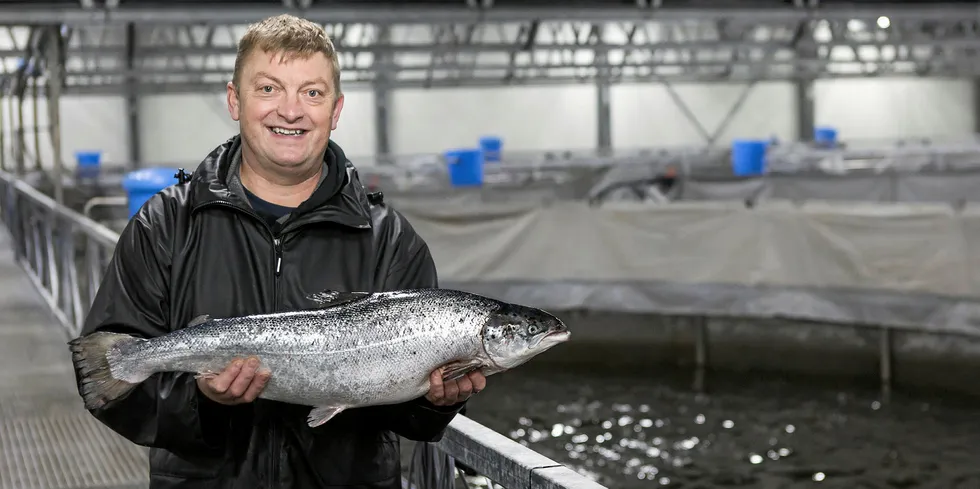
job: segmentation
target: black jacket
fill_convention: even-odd
[[[426,244],[399,213],[381,203],[373,204],[339,146],[331,142],[324,162],[329,170],[312,197],[284,220],[267,223],[251,209],[237,176],[240,137],[236,136],[214,150],[194,173],[189,183],[175,185],[152,197],[131,220],[123,232],[81,334],[111,330],[150,338],[181,328],[199,314],[226,317],[312,307],[303,297],[323,289],[373,291],[437,286],[436,269]],[[305,421],[310,408],[259,399],[252,404],[229,407],[212,402],[199,392],[193,375],[164,373],[153,376],[119,404],[92,413],[107,426],[133,442],[150,448],[150,488],[400,488],[399,436],[418,441],[436,441],[461,406],[437,407],[422,398],[401,405],[350,409],[319,428],[310,429]]]

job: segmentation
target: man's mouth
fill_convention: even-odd
[[[306,130],[298,129],[289,129],[278,127],[270,127],[269,130],[278,135],[289,136],[301,136],[307,132]]]

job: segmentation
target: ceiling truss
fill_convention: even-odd
[[[424,87],[485,86],[596,82],[744,82],[850,77],[980,77],[980,24],[976,8],[946,6],[921,9],[894,6],[856,9],[810,8],[712,9],[686,10],[662,8],[575,9],[533,8],[305,8],[302,0],[286,0],[295,6],[214,8],[107,8],[86,0],[76,9],[0,8],[0,20],[28,25],[0,25],[0,60],[6,73],[14,73],[26,63],[42,78],[50,61],[31,50],[39,29],[62,38],[64,93],[147,93],[213,91],[225,87],[233,69],[237,41],[248,22],[289,10],[323,24],[339,48],[344,88],[384,83],[389,87]]]

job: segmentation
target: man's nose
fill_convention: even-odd
[[[293,95],[287,94],[281,98],[278,107],[278,114],[287,121],[295,121],[303,117],[304,112],[298,95]]]

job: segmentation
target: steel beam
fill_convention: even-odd
[[[499,78],[445,79],[409,79],[390,82],[388,86],[392,89],[409,88],[454,88],[469,87],[540,86],[586,84],[594,85],[594,81],[586,77],[570,74],[553,76],[548,78],[516,78],[504,84]],[[144,82],[139,84],[138,93],[147,95],[185,93],[203,93],[220,92],[226,88],[227,81],[201,81],[185,80],[172,82]],[[72,84],[63,88],[62,95],[121,95],[128,85],[124,83],[113,83],[89,84]],[[648,76],[629,74],[620,77],[616,83],[652,83],[663,82],[659,79],[652,79]],[[705,83],[703,76],[692,75],[678,75],[669,79],[673,83]],[[369,89],[374,85],[369,81],[352,81],[345,84],[347,92],[353,89]],[[745,84],[756,80],[746,75],[724,80],[725,83],[740,82]],[[892,78],[922,78],[922,76],[911,72],[893,74]],[[835,77],[841,79],[868,77],[858,73],[844,73]],[[793,82],[797,80],[789,77],[774,77],[769,80]],[[946,78],[940,76],[932,78]]]
[[[714,8],[574,7],[556,2],[555,6],[502,7],[480,8],[460,6],[424,6],[399,4],[362,6],[338,4],[327,7],[317,6],[301,9],[272,4],[265,6],[252,3],[212,5],[182,5],[178,8],[121,6],[111,9],[91,9],[41,5],[33,3],[0,5],[0,18],[7,25],[41,24],[93,25],[98,24],[169,24],[184,25],[249,23],[283,13],[292,13],[315,21],[339,23],[361,22],[395,24],[408,23],[507,22],[527,21],[545,18],[558,21],[579,22],[625,22],[641,20],[681,21],[690,20],[745,22],[797,22],[820,19],[844,21],[854,19],[874,20],[885,14],[895,21],[940,21],[977,19],[980,12],[976,6],[938,3],[933,6],[894,4],[831,6],[809,9],[791,7],[755,8]]]
[[[534,50],[541,51],[581,48],[612,50],[655,48],[661,50],[706,50],[725,51],[771,49],[792,51],[791,47],[777,41],[757,42],[695,40],[688,42],[653,42],[641,44],[629,44],[600,42],[586,46],[576,43],[546,42],[535,45]],[[932,39],[909,39],[902,41],[814,41],[810,43],[814,48],[825,48],[880,49],[889,47],[910,49],[927,48],[980,49],[980,37],[952,37]],[[142,57],[234,56],[238,49],[233,46],[187,46],[174,43],[163,43],[139,48]],[[344,54],[372,54],[377,55],[397,53],[408,54],[427,54],[447,48],[446,43],[425,42],[399,44],[395,43],[343,46],[338,49]],[[503,42],[475,42],[477,43],[455,45],[448,48],[457,53],[500,53],[507,54],[515,51],[514,43]],[[128,52],[125,45],[102,45],[98,46],[73,46],[66,53],[72,56],[120,56]],[[0,57],[20,56],[23,50],[11,49],[0,49]]]
[[[716,10],[684,10],[661,8],[602,9],[599,18],[632,15],[628,20],[576,22],[561,20],[590,9],[549,9],[536,6],[518,10],[540,16],[532,20],[516,21],[518,9],[449,7],[435,12],[429,7],[408,6],[389,9],[330,8],[335,17],[324,26],[339,49],[345,86],[385,81],[385,86],[480,86],[500,84],[550,83],[556,79],[611,84],[632,81],[672,82],[677,81],[722,82],[764,80],[793,80],[844,77],[921,76],[980,77],[980,27],[972,8],[941,6],[928,9],[888,6],[873,9],[821,9],[775,8],[748,10],[752,20],[727,17],[722,21],[710,21]],[[72,91],[83,85],[118,86],[130,81],[139,89],[171,83],[183,86],[223,85],[232,70],[237,41],[245,27],[240,24],[209,23],[208,7],[172,10],[123,7],[104,13],[135,21],[138,58],[130,64],[124,26],[115,23],[71,27],[65,71]],[[222,10],[226,22],[249,12],[287,9],[271,6]],[[0,51],[9,66],[24,56],[17,42],[14,48]],[[165,16],[193,15],[195,22],[180,25]],[[132,17],[152,13],[154,21]],[[412,16],[434,13],[424,21]],[[317,10],[303,10],[308,18]]]

